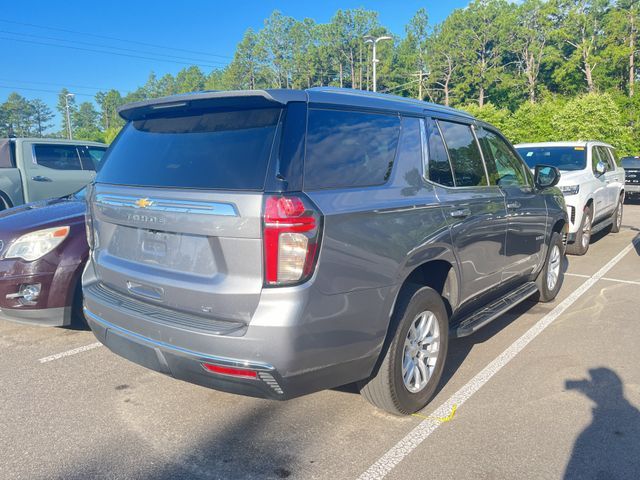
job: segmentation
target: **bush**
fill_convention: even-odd
[[[632,134],[631,128],[624,121],[620,109],[610,94],[588,94],[573,98],[552,117],[553,135],[555,140],[600,140],[612,144],[618,151],[619,155],[628,154],[633,149]]]

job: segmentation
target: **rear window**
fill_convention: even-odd
[[[556,167],[560,170],[569,171],[581,170],[585,168],[586,164],[586,147],[517,147],[516,149],[529,167],[532,168],[539,164],[548,165]]]
[[[625,157],[621,159],[621,164],[624,169],[640,169],[640,157]]]
[[[142,186],[211,189],[248,190],[263,190],[267,168],[281,108],[228,111],[199,112],[188,115],[135,120],[128,123],[103,158],[97,181],[105,183]]]
[[[400,130],[400,118],[396,115],[389,115],[348,111],[313,109],[309,111],[305,162],[304,185],[306,189],[345,188],[379,185],[385,183],[391,174]]]

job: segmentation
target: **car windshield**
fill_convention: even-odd
[[[515,147],[518,152],[530,168],[534,168],[537,165],[541,164],[553,166],[561,170],[568,171],[583,170],[586,166],[586,151],[585,147],[553,146],[555,147]]]
[[[640,169],[640,157],[624,157],[621,161],[622,167],[625,169]]]

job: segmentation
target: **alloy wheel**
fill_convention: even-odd
[[[560,272],[561,264],[561,256],[560,249],[557,245],[553,245],[549,258],[549,263],[547,271],[547,287],[549,291],[553,291],[558,281]]]
[[[440,334],[438,322],[435,314],[430,311],[425,311],[416,316],[410,327],[405,340],[403,352],[402,369],[403,382],[408,391],[416,394],[425,388],[435,369],[440,348]]]

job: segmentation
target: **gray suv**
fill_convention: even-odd
[[[87,228],[91,254],[83,279],[86,317],[97,338],[115,353],[158,372],[222,391],[281,400],[355,382],[368,400],[391,413],[406,414],[422,409],[433,395],[442,374],[449,338],[467,336],[527,298],[551,301],[560,289],[567,220],[563,196],[554,186],[560,174],[554,167],[538,166],[534,175],[498,130],[457,110],[399,97],[332,88],[315,88],[304,91],[278,90],[195,93],[129,104],[119,111],[127,123],[107,153],[88,198]]]

